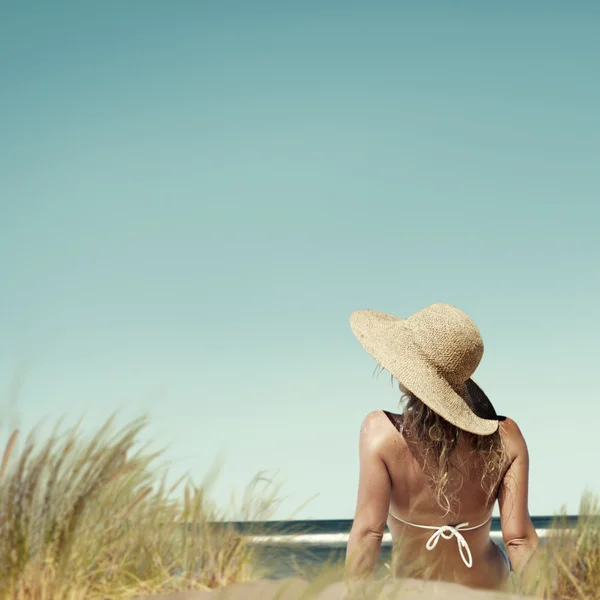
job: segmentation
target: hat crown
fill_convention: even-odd
[[[405,324],[411,331],[414,344],[431,365],[442,374],[450,384],[457,385],[466,382],[473,374],[477,368],[483,355],[484,346],[480,333],[476,325],[465,313],[450,305],[442,303],[438,303],[430,306],[412,315],[406,319]]]

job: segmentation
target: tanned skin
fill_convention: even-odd
[[[423,471],[424,460],[420,448],[406,440],[398,429],[403,416],[376,410],[367,416],[360,431],[359,450],[360,470],[356,511],[347,547],[346,578],[368,577],[373,574],[377,564],[386,523],[394,540],[401,539],[407,557],[419,556],[436,565],[432,576],[438,579],[453,581],[478,588],[499,589],[505,585],[509,570],[499,549],[490,538],[490,522],[478,529],[462,532],[472,552],[473,567],[467,568],[460,557],[456,539],[440,540],[435,549],[430,552],[425,549],[426,540],[433,532],[405,525],[388,515],[389,509],[405,520],[425,525],[440,526],[468,522],[472,525],[483,523],[490,517],[495,501],[499,503],[503,538],[513,570],[518,574],[524,570],[539,546],[539,540],[528,511],[529,456],[526,443],[516,423],[508,418],[499,424],[508,456],[508,464],[495,498],[489,500],[479,478],[475,476],[465,478],[455,491],[460,508],[459,519],[449,518],[438,504]],[[458,446],[458,457],[468,460],[470,448]]]

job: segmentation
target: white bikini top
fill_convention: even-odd
[[[468,521],[454,526],[447,525],[439,526],[433,526],[416,524],[403,520],[389,511],[390,515],[397,520],[407,525],[424,529],[435,530],[426,544],[426,549],[430,551],[435,548],[441,536],[448,540],[456,537],[459,550],[462,559],[464,563],[468,568],[472,568],[472,555],[468,544],[463,536],[460,532],[472,530],[482,527],[488,523],[492,517],[491,516],[484,522],[478,525],[470,527]]]

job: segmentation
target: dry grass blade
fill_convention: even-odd
[[[15,429],[11,435],[4,450],[0,467],[0,478],[4,476],[13,451],[17,441],[19,434],[19,430]]]

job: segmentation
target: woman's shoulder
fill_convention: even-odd
[[[527,446],[522,432],[516,421],[507,417],[500,422],[500,430],[504,443],[509,454],[513,457],[518,454],[527,453]]]
[[[383,410],[376,410],[367,414],[362,423],[360,435],[362,442],[377,447],[382,451],[391,449],[392,447],[397,449],[398,444],[402,442],[402,436],[397,434],[400,432],[402,415],[393,413]]]
[[[361,435],[369,436],[378,433],[387,420],[386,412],[382,410],[375,410],[368,413],[361,424]]]
[[[505,436],[513,438],[522,438],[523,436],[521,430],[515,420],[509,417],[504,417],[500,423],[500,427],[501,433]]]
[[[361,431],[368,432],[381,431],[381,430],[389,432],[390,430],[390,423],[396,430],[400,430],[402,421],[402,414],[391,413],[391,412],[384,410],[375,410],[368,413],[364,419],[361,427]]]

